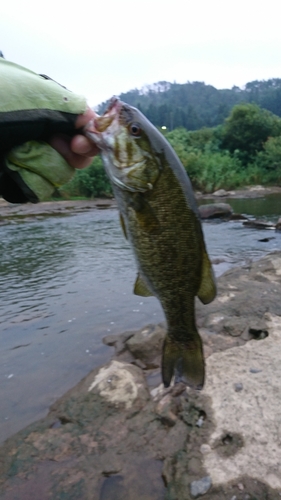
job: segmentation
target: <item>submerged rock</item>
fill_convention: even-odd
[[[275,225],[275,224],[271,222],[267,222],[262,220],[257,219],[255,220],[248,220],[243,222],[243,226],[244,226],[256,229],[267,229],[274,230],[276,226]]]

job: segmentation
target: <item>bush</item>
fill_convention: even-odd
[[[278,137],[272,137],[268,139],[264,145],[264,150],[258,153],[256,157],[255,164],[258,169],[262,171],[264,183],[268,184],[281,184],[281,136]]]
[[[63,197],[75,197],[80,196],[88,198],[93,198],[97,197],[110,196],[112,192],[111,186],[103,166],[100,155],[94,158],[92,164],[88,168],[80,170],[76,170],[75,175],[72,180],[60,188],[60,192]]]

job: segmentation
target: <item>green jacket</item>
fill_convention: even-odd
[[[7,200],[13,203],[20,203],[30,201],[35,203],[49,197],[55,189],[70,180],[74,173],[74,169],[52,148],[46,142],[51,136],[57,133],[64,133],[72,137],[77,131],[74,126],[78,115],[85,112],[87,105],[84,97],[76,95],[46,76],[38,75],[27,69],[4,59],[0,57],[0,194]]]

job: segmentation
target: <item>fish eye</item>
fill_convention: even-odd
[[[132,123],[130,126],[130,131],[131,135],[133,135],[135,137],[140,137],[141,131],[141,129],[137,123]]]

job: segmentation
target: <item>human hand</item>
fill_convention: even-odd
[[[58,134],[53,136],[48,142],[53,148],[61,154],[70,166],[77,169],[83,169],[90,165],[93,159],[99,152],[98,147],[94,144],[84,135],[78,133],[71,138],[64,134]],[[91,108],[87,108],[86,113],[79,115],[76,121],[75,126],[77,130],[81,129],[88,124],[88,122],[95,118],[96,114]]]
[[[94,155],[98,154],[98,149],[85,137],[81,134],[81,130],[95,115],[94,111],[87,107],[85,98],[70,92],[63,87],[47,77],[38,75],[27,69],[0,58],[0,193],[7,200],[15,203],[28,201],[37,202],[49,197],[55,189],[69,181],[74,173],[74,168],[84,168],[90,164]]]

